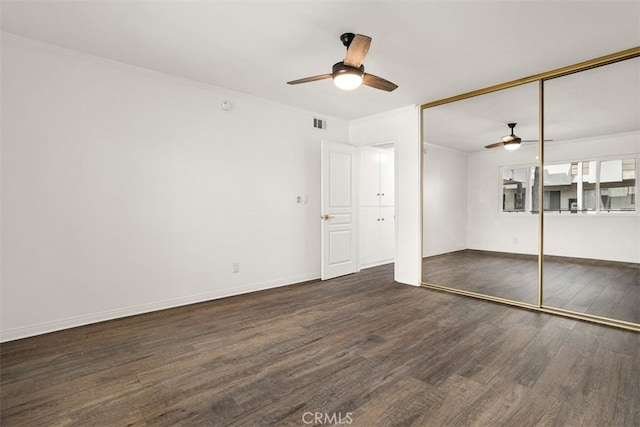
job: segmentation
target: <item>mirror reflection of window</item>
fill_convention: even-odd
[[[526,212],[526,195],[528,191],[528,171],[526,167],[522,168],[512,168],[506,167],[502,169],[502,179],[503,193],[502,212]]]
[[[544,166],[544,212],[596,213],[613,212],[636,212],[636,177],[637,171],[635,158],[622,159],[595,161],[593,160],[567,163],[549,164]],[[530,212],[537,213],[537,188],[533,183],[528,189],[533,201]],[[537,167],[533,166],[530,169],[531,182],[535,181]],[[503,212],[509,212],[513,211],[506,208],[503,202]],[[506,195],[508,190],[505,190],[505,200],[509,200]],[[507,180],[503,177],[505,188]]]
[[[635,211],[636,170],[634,157],[628,159],[624,159],[604,161],[600,162],[600,210],[609,211]]]

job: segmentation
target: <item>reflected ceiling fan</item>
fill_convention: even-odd
[[[303,78],[287,82],[290,85],[305,83],[332,78],[337,87],[344,90],[354,90],[362,84],[371,87],[390,92],[396,89],[397,85],[380,77],[364,72],[364,65],[362,64],[367,53],[371,42],[371,38],[365,35],[350,33],[345,33],[340,36],[340,39],[347,50],[344,60],[333,65],[332,69],[332,73]]]
[[[507,125],[511,131],[510,135],[502,137],[502,141],[491,144],[485,146],[485,148],[490,149],[499,147],[503,147],[508,150],[517,150],[520,146],[522,142],[538,142],[538,140],[522,140],[521,138],[514,134],[514,129],[517,123],[508,123]],[[551,140],[543,140],[546,142],[553,141]]]

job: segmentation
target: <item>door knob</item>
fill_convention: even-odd
[[[333,218],[335,217],[327,214],[325,214],[321,216],[321,219],[327,221],[331,219],[332,218]]]

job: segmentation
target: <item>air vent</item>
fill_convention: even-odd
[[[314,118],[313,121],[313,127],[319,129],[325,130],[327,127],[327,123],[326,119],[316,118]]]

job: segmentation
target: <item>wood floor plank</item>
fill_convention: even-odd
[[[392,265],[386,265],[328,281],[315,281],[151,313],[0,344],[0,425],[137,426],[304,426],[304,413],[345,417],[348,412],[354,426],[398,425],[429,426],[476,425],[640,425],[640,334],[394,283]]]
[[[533,386],[541,375],[545,373],[551,362],[569,334],[569,331],[565,329],[546,325],[535,335],[519,353],[514,354],[508,364],[503,370],[501,375],[513,381],[524,385]]]
[[[545,370],[535,383],[530,385],[531,390],[525,400],[515,410],[507,420],[504,425],[567,425],[567,416],[572,404],[576,404],[573,397],[582,390],[584,373],[590,368],[591,354],[576,351],[563,345],[554,356]]]
[[[456,417],[452,420],[450,425],[456,425],[465,426],[470,425],[485,426],[508,425],[506,422],[510,416],[526,399],[530,391],[530,388],[514,382],[495,376],[491,383],[481,391],[472,396],[472,401],[462,409]]]
[[[444,396],[439,407],[434,411],[425,412],[412,421],[412,426],[455,426],[454,421],[462,411],[469,407],[469,403],[474,401],[476,396],[486,391],[486,386],[464,377],[454,374],[448,378],[446,382],[437,387]]]
[[[412,425],[418,418],[427,417],[441,406],[444,396],[435,388],[428,385],[423,382],[411,377],[405,377],[396,382],[390,383],[388,387],[381,387],[369,395],[365,403],[352,412],[352,418],[359,425],[365,426],[388,425]]]

